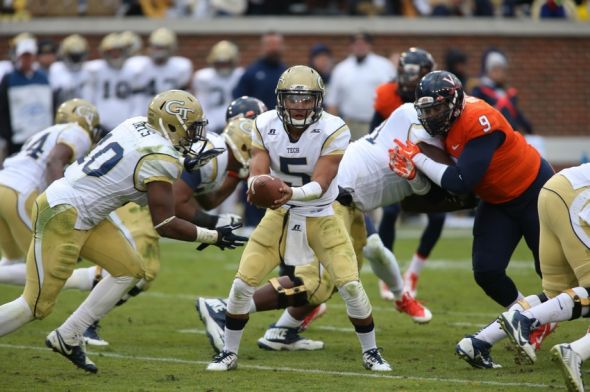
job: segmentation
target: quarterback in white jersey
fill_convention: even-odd
[[[0,197],[3,201],[0,210],[0,248],[2,252],[2,262],[0,262],[0,283],[22,283],[22,278],[15,281],[15,269],[20,269],[24,275],[24,265],[7,266],[23,262],[29,246],[32,232],[31,213],[33,203],[37,195],[45,190],[46,186],[57,178],[61,177],[65,166],[84,156],[90,149],[99,119],[96,108],[88,102],[80,99],[74,99],[61,104],[56,115],[56,124],[32,136],[23,146],[22,151],[4,160],[4,167],[0,172]]]
[[[84,303],[62,326],[48,335],[46,345],[65,356],[77,366],[89,372],[97,372],[97,367],[85,355],[82,332],[120,299],[124,291],[145,275],[143,260],[112,222],[106,219],[110,212],[130,201],[149,206],[152,222],[160,235],[186,241],[194,241],[232,248],[242,244],[245,239],[232,234],[233,226],[212,230],[204,229],[175,216],[172,184],[181,174],[184,155],[188,154],[194,141],[202,138],[206,121],[197,99],[183,91],[171,90],[154,97],[148,109],[148,117],[137,117],[124,122],[90,152],[86,158],[73,164],[66,170],[65,177],[53,183],[37,198],[33,212],[34,239],[27,255],[27,280],[23,295],[14,301],[0,306],[0,336],[7,334],[36,318],[43,318],[51,312],[57,297],[80,255],[98,264],[111,274],[98,284]],[[102,308],[89,312],[88,307],[101,300]]]
[[[346,304],[347,312],[361,343],[364,367],[374,371],[391,371],[390,367],[377,349],[370,302],[359,279],[353,247],[342,220],[335,215],[331,206],[339,191],[335,179],[339,164],[350,137],[348,128],[341,118],[322,112],[324,85],[318,72],[306,66],[293,66],[281,75],[277,85],[277,109],[258,115],[252,135],[252,149],[251,176],[248,181],[251,190],[260,176],[270,174],[290,183],[281,187],[282,197],[269,209],[253,233],[244,251],[229,296],[226,318],[224,347],[208,366],[207,370],[222,371],[236,369],[240,339],[251,308],[256,287],[284,258],[285,264],[310,263],[317,257],[331,276]],[[291,305],[307,303],[308,294],[300,280],[294,277],[292,288],[283,288],[275,278],[276,302]]]
[[[228,41],[221,41],[213,46],[207,58],[209,67],[196,71],[193,78],[191,88],[196,97],[200,100],[207,115],[209,121],[208,130],[219,134],[224,128],[226,120],[225,115],[226,109],[232,100],[232,91],[237,84],[244,71],[242,67],[238,67],[238,50],[235,44]]]

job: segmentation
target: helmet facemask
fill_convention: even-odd
[[[446,98],[440,96],[435,98],[428,96],[421,97],[414,103],[418,116],[418,118],[425,129],[431,136],[445,136],[449,130],[453,120],[454,120],[453,114],[457,98],[456,93],[452,101]]]
[[[166,124],[162,118],[159,119],[159,125],[163,135],[172,143],[176,150],[180,152],[184,155],[191,154],[195,154],[197,155],[203,152],[206,146],[204,142],[198,153],[192,150],[192,145],[200,141],[206,141],[206,133],[205,128],[208,123],[207,119],[197,120],[189,124],[187,124],[179,114],[175,114],[178,125]],[[182,129],[176,129],[179,125]]]
[[[421,70],[420,65],[416,64],[407,64],[401,65],[398,68],[398,92],[403,100],[406,102],[411,102],[414,100],[415,92],[416,87],[420,79],[424,75],[420,72]]]
[[[297,129],[305,129],[311,124],[315,122],[320,118],[322,111],[323,96],[321,92],[317,91],[301,90],[277,90],[277,113],[282,122],[287,125]]]

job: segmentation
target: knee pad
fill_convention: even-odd
[[[276,277],[274,277],[268,280],[278,294],[278,308],[284,308],[288,306],[302,306],[308,304],[307,292],[302,279],[298,277],[290,278],[293,283],[293,287],[289,288],[284,288]]]
[[[229,296],[227,307],[227,312],[231,314],[238,315],[248,314],[251,307],[251,302],[256,288],[247,284],[242,280],[238,278],[235,278],[232,285]]]
[[[370,316],[372,311],[371,305],[362,285],[360,281],[352,281],[338,288],[339,292],[346,304],[348,316],[355,319],[364,319]]]
[[[573,306],[571,320],[579,318],[582,316],[585,317],[590,317],[590,312],[588,311],[590,306],[590,299],[588,298],[589,288],[577,287],[565,290],[564,293],[570,296],[573,301]],[[583,309],[584,306],[586,311],[582,315]]]

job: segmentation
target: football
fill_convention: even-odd
[[[281,179],[268,175],[260,175],[254,180],[248,192],[250,201],[256,206],[264,208],[268,208],[273,205],[274,201],[279,199],[282,195],[279,189],[285,184]]]
[[[449,154],[445,151],[437,147],[424,142],[419,142],[418,145],[422,153],[437,162],[452,166],[456,164],[455,163]]]

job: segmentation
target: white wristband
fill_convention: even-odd
[[[318,182],[315,181],[308,183],[303,186],[299,187],[292,187],[292,195],[291,200],[296,201],[307,201],[316,199],[320,197],[323,192],[321,186]]]
[[[449,166],[435,161],[423,154],[424,153],[419,153],[414,156],[413,161],[416,167],[436,184],[436,185],[441,186],[442,177],[444,173]]]
[[[218,237],[218,232],[215,230],[211,230],[197,226],[195,226],[197,233],[196,240],[194,241],[209,244],[213,244],[217,241]]]

